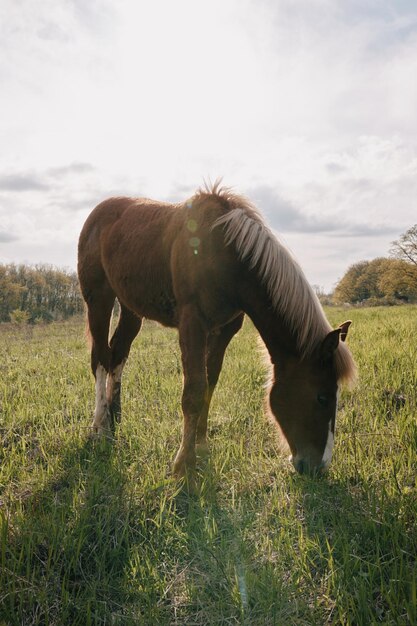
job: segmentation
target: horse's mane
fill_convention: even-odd
[[[230,209],[213,223],[213,228],[223,225],[225,232],[225,242],[227,246],[233,242],[241,259],[249,262],[251,268],[256,269],[261,282],[265,285],[273,306],[286,322],[296,337],[297,345],[301,358],[309,357],[331,329],[317,296],[309,284],[302,269],[284,245],[280,243],[265,223],[261,215],[254,205],[245,197],[234,193],[231,189],[220,185],[220,180],[197,191],[197,195],[214,195],[226,201]],[[335,356],[335,367],[338,380],[345,382],[353,382],[356,371],[355,365],[349,350],[345,344],[340,343]]]

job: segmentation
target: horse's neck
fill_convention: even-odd
[[[291,329],[289,323],[283,318],[272,304],[264,289],[259,289],[253,288],[246,291],[247,295],[244,308],[246,313],[250,317],[262,338],[270,355],[272,363],[281,363],[290,356],[296,356],[298,353],[295,334]]]

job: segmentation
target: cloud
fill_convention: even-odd
[[[46,174],[51,177],[63,177],[71,175],[80,175],[93,173],[95,169],[93,165],[89,163],[83,162],[75,162],[68,165],[57,167],[51,168],[47,170]]]
[[[58,208],[65,212],[83,209],[93,206],[98,200],[101,194],[105,195],[106,191],[96,169],[91,164],[84,162],[75,162],[69,164],[37,171],[16,171],[12,173],[0,173],[0,189],[3,193],[0,199],[0,210],[6,211],[7,207],[14,206],[14,213],[19,210],[18,196],[24,192],[25,198],[24,202],[21,206],[22,212],[27,204],[26,196],[31,193],[35,193],[41,197],[41,214],[45,213],[50,207]],[[38,207],[33,195],[31,202],[31,209]],[[111,191],[106,195],[112,195]]]
[[[19,239],[18,237],[10,233],[0,231],[0,243],[10,243]]]
[[[330,174],[337,175],[342,173],[346,171],[346,167],[338,163],[330,162],[325,165],[327,170]]]
[[[85,0],[70,0],[69,5],[71,5],[79,23],[89,30],[93,36],[100,34],[108,35],[112,28],[117,17],[117,13],[115,9],[115,3],[110,0],[101,0],[98,2],[85,2]]]
[[[69,34],[58,24],[51,22],[42,24],[38,29],[37,34],[39,38],[50,42],[57,41],[63,42],[67,43],[70,39]]]
[[[402,132],[415,127],[417,84],[414,79],[417,72],[417,7],[410,2],[332,2],[328,0],[282,0],[274,2],[267,0],[265,12],[259,10],[247,27],[257,45],[270,54],[265,71],[271,85],[270,102],[276,113],[276,126],[281,134],[304,134],[315,140],[326,137],[329,142],[340,143],[350,136],[368,133],[379,134]],[[262,44],[256,40],[262,31]]]
[[[356,224],[345,224],[342,230],[335,230],[334,232],[335,236],[348,238],[353,237],[362,237],[366,238],[373,237],[379,237],[389,235],[393,235],[398,232],[398,226],[381,224],[354,223]]]
[[[193,195],[196,191],[196,190],[200,185],[192,185],[190,184],[174,183],[168,193],[165,196],[165,201],[175,203],[182,202]],[[201,187],[203,185],[203,181],[201,181]]]
[[[376,223],[354,222],[347,221],[345,217],[336,216],[330,217],[304,213],[291,202],[281,197],[277,190],[268,186],[259,186],[247,192],[249,196],[266,216],[271,227],[280,233],[319,234],[327,234],[339,237],[367,237],[397,233],[397,226]]]
[[[341,265],[368,251],[385,254],[384,237],[393,239],[414,222],[417,187],[417,5],[411,0],[388,1],[276,0],[213,0],[211,4],[182,0],[165,4],[161,20],[161,3],[107,0],[83,1],[33,0],[23,6],[14,0],[0,2],[0,80],[4,88],[0,119],[0,133],[4,149],[0,157],[1,209],[8,221],[1,224],[2,232],[19,235],[17,246],[5,246],[9,255],[53,255],[50,240],[53,236],[57,260],[74,247],[81,221],[98,201],[113,194],[133,194],[175,201],[189,197],[207,176],[224,176],[224,183],[247,192],[265,213],[271,226],[300,247],[308,267],[312,234],[320,249],[314,272],[326,272],[329,283],[333,272],[344,273],[331,260],[326,267],[326,259],[336,246]],[[312,276],[313,282],[322,283],[320,276]]]
[[[22,173],[18,174],[0,175],[0,190],[17,192],[38,191],[44,191],[48,189],[48,185],[43,182],[38,176],[33,174]]]
[[[260,209],[263,214],[267,216],[269,222],[272,227],[280,232],[295,231],[305,232],[308,220],[302,214],[291,202],[282,198],[274,188],[265,185],[250,189],[248,195]]]

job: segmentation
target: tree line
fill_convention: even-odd
[[[6,264],[0,266],[0,322],[6,322],[10,321],[35,323],[41,321],[51,321],[68,318],[73,315],[82,313],[84,309],[82,297],[79,289],[77,276],[75,272],[68,271],[48,265],[40,265],[30,266],[23,264]]]
[[[337,285],[332,297],[333,303],[338,304],[347,303],[372,305],[377,304],[396,304],[402,302],[417,302],[417,224],[406,231],[398,240],[393,242],[390,252],[391,256],[386,258],[379,258],[369,261],[363,261],[356,263],[349,268]]]

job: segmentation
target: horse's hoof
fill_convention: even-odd
[[[207,459],[210,455],[210,449],[209,445],[207,441],[203,441],[201,442],[197,442],[196,445],[196,455],[201,459]]]
[[[94,440],[113,439],[114,435],[110,426],[111,425],[102,424],[98,425],[93,422],[91,426],[90,433],[90,438]]]
[[[181,480],[181,490],[185,493],[189,495],[194,496],[199,495],[200,491],[199,483],[197,482],[197,478],[195,470],[187,471],[185,475],[181,477],[180,482]]]
[[[186,468],[184,462],[175,460],[173,464],[172,470],[172,474],[175,479],[179,480],[185,477],[186,473]]]
[[[175,479],[183,482],[183,489],[190,494],[194,495],[198,493],[198,487],[196,479],[196,472],[195,468],[188,465],[182,460],[174,461],[172,473]]]

